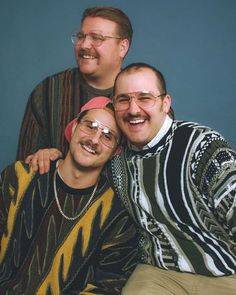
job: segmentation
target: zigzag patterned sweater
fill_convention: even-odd
[[[134,267],[136,259],[136,231],[132,220],[108,183],[106,177],[101,177],[95,196],[85,211],[78,219],[71,221],[64,218],[59,211],[54,197],[53,184],[55,169],[55,162],[51,166],[50,172],[44,175],[35,174],[27,165],[21,162],[17,162],[2,172],[0,182],[0,294],[8,295],[13,294],[37,295],[108,294],[120,294],[121,289]],[[74,189],[66,185],[57,175],[56,180],[58,197],[64,212],[69,216],[76,216],[84,207],[93,191],[93,187],[86,189]]]

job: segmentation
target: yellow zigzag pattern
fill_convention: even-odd
[[[29,172],[25,170],[25,169],[22,163],[18,161],[18,162],[15,163],[15,169],[18,180],[18,192],[16,198],[16,202],[12,199],[10,204],[8,217],[7,222],[7,227],[6,234],[3,235],[0,244],[0,263],[2,262],[6,254],[6,250],[8,246],[9,241],[10,241],[18,209],[24,197],[24,194],[30,182],[35,174],[31,168]],[[11,188],[10,186],[10,193],[13,198],[13,196],[15,191],[12,186]]]
[[[86,213],[78,222],[71,231],[68,237],[61,246],[56,254],[50,271],[40,287],[37,292],[38,295],[46,294],[46,293],[50,286],[51,286],[52,293],[56,295],[60,294],[59,283],[59,273],[60,263],[63,257],[64,258],[63,269],[63,279],[66,280],[68,275],[69,269],[73,254],[73,250],[77,241],[78,234],[81,229],[82,231],[82,255],[85,255],[89,243],[92,224],[93,224],[93,220],[96,215],[96,212],[101,205],[101,212],[100,229],[105,221],[110,211],[114,194],[113,190],[110,187],[99,199],[94,202]]]

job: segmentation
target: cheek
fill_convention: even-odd
[[[104,47],[98,47],[97,50],[98,54],[109,62],[111,63],[115,63],[114,62],[117,58],[117,48],[110,46],[108,45],[110,44],[104,44]]]
[[[119,122],[120,124],[125,116],[125,112],[123,111],[118,111],[120,112],[116,112],[115,119],[116,117],[116,121],[118,124],[119,126]]]
[[[77,144],[78,142],[79,144],[79,141],[83,140],[83,138],[87,135],[84,135],[79,132],[78,133],[76,129],[72,137],[71,141]]]

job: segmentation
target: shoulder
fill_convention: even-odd
[[[42,82],[46,80],[55,79],[60,78],[58,77],[63,77],[71,75],[76,75],[80,73],[79,68],[77,67],[73,67],[75,68],[69,68],[58,72],[48,76],[44,79],[43,78]]]
[[[18,161],[16,162],[11,164],[4,169],[1,174],[1,182],[3,185],[3,189],[4,191],[9,189],[19,190],[24,190],[26,189],[37,174],[31,168],[28,164],[26,164],[22,161]]]
[[[70,81],[72,80],[79,75],[80,75],[80,72],[78,68],[76,67],[74,68],[69,68],[59,72],[53,74],[49,76],[48,76],[39,82],[33,90],[32,93],[41,89],[48,86],[50,84],[48,83],[52,83],[56,82],[59,83],[66,80],[64,79],[66,79]],[[76,78],[75,81],[77,80]]]
[[[59,72],[52,75],[48,76],[38,83],[31,92],[30,97],[30,102],[37,110],[40,105],[43,109],[45,101],[57,99],[61,99],[65,96],[65,92],[73,92],[73,89],[79,88],[78,84],[81,82],[80,76],[80,72],[78,68],[69,68]]]
[[[23,172],[27,174],[33,173],[32,172],[30,168],[30,165],[27,164],[22,161],[17,161],[13,163],[12,163],[5,168],[2,172],[2,174],[10,175],[11,174],[19,175],[20,174]]]
[[[181,138],[181,140],[184,145],[189,151],[193,156],[194,152],[198,158],[202,155],[206,154],[208,159],[211,158],[212,155],[222,151],[222,150],[227,151],[234,151],[230,145],[221,134],[217,131],[208,126],[193,122],[179,121],[175,121],[176,126],[174,132],[176,139]]]
[[[223,142],[226,143],[226,142],[223,136],[217,131],[206,125],[201,124],[199,123],[187,121],[174,121],[173,128],[175,134],[181,136],[187,136],[191,142],[195,142],[195,145],[200,142],[211,143],[217,141]]]
[[[189,165],[193,179],[199,180],[200,179],[208,179],[217,172],[223,171],[228,164],[234,171],[235,167],[236,153],[230,145],[221,134],[217,131],[208,126],[197,123],[191,122],[177,122],[178,127],[175,129],[184,134],[181,138],[187,138],[186,142],[182,141],[183,145],[181,147],[185,149],[187,157],[189,161],[190,165]],[[188,135],[184,137],[186,133]],[[226,165],[224,164],[229,163]]]
[[[195,122],[189,121],[184,121],[176,120],[174,121],[173,121],[175,128],[181,130],[199,131],[200,133],[212,131],[215,132],[212,128],[206,125]]]
[[[79,75],[80,73],[80,71],[78,67],[73,67],[75,68],[69,68],[62,71],[56,73],[47,77],[46,79],[56,79],[61,77],[65,77]]]
[[[35,180],[40,179],[44,179],[52,176],[56,168],[56,162],[58,161],[52,161],[50,164],[50,168],[49,172],[42,175],[41,176],[38,172],[34,172],[30,164],[26,164],[24,161],[16,161],[5,168],[1,173],[2,180],[14,181],[14,180],[18,182],[19,186],[21,182],[25,184],[31,182],[34,178]]]

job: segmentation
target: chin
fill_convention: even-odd
[[[90,60],[92,59],[80,59],[78,63],[80,67],[93,67],[97,66],[97,61],[96,59]]]
[[[81,161],[77,161],[76,163],[79,168],[80,166],[80,169],[87,169],[92,167],[93,165],[93,163],[90,163]]]
[[[134,140],[129,140],[130,143],[138,148],[141,148],[146,145],[149,141],[141,139],[138,139]]]
[[[80,71],[84,74],[89,75],[93,75],[94,71],[89,65],[89,67],[87,66],[81,65],[83,66],[79,65]]]
[[[146,138],[144,139],[145,138],[136,137],[133,136],[129,138],[128,136],[129,143],[130,142],[135,145],[145,145],[146,143]]]

